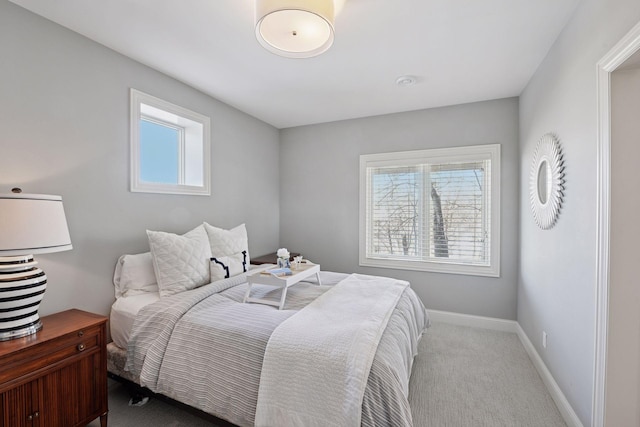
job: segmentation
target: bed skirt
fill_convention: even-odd
[[[107,345],[107,371],[111,374],[132,382],[136,384],[140,384],[139,377],[135,376],[131,372],[125,371],[124,366],[125,368],[127,357],[127,350],[119,347],[112,342]]]

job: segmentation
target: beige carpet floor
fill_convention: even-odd
[[[428,331],[421,342],[420,351],[414,362],[409,395],[415,427],[526,427],[546,427],[565,426],[563,419],[516,334],[489,330],[435,323]]]
[[[565,426],[560,414],[519,340],[515,334],[439,323],[434,323],[421,341],[419,353],[415,360],[410,385],[410,399],[415,427],[546,427]],[[129,397],[124,387],[118,383],[110,382],[109,401],[109,427],[211,427],[215,424],[158,399],[151,399],[146,405],[139,407],[128,406]],[[89,427],[98,427],[100,423],[96,420]]]

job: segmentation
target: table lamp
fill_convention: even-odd
[[[0,194],[0,342],[31,335],[43,328],[37,311],[46,289],[47,277],[34,260],[33,254],[51,253],[73,249],[71,242],[61,197],[52,195],[22,194],[20,189],[14,188],[10,194]]]

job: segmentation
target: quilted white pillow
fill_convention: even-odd
[[[211,282],[232,277],[247,271],[248,264],[246,263],[247,255],[244,250],[241,256],[217,257],[212,257],[210,265],[210,275]]]
[[[212,256],[218,258],[231,256],[239,259],[243,259],[243,251],[246,252],[246,265],[250,265],[250,258],[248,248],[248,239],[245,224],[242,224],[230,230],[221,229],[204,222],[204,227],[208,235]]]
[[[209,261],[211,254],[207,233],[202,225],[181,236],[171,233],[147,230],[155,274],[157,279],[159,291],[161,297],[172,295],[187,290],[193,289],[210,282]]]
[[[154,270],[152,257],[150,252],[132,255],[127,254],[120,257],[116,264],[113,281],[115,288],[115,295],[117,299],[123,296],[131,296],[151,292],[158,292],[158,288]]]

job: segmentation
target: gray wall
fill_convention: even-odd
[[[42,315],[73,307],[107,314],[114,299],[112,280],[114,266],[119,254],[148,251],[145,229],[182,233],[205,221],[220,227],[231,227],[243,222],[247,224],[250,252],[256,255],[273,251],[278,245],[279,231],[278,130],[168,77],[5,1],[0,0],[0,165],[0,193],[17,186],[30,193],[60,194],[63,198],[74,249],[68,252],[35,256],[48,276],[48,289],[41,308]],[[212,122],[212,193],[210,197],[129,193],[129,87],[134,88],[209,116]]]
[[[516,296],[518,241],[518,102],[516,98],[492,101],[285,129],[281,131],[281,204],[280,243],[292,251],[299,252],[328,270],[383,275],[409,280],[412,286],[428,308],[508,319],[516,319]],[[500,278],[494,278],[358,267],[359,156],[363,154],[485,144],[500,143],[502,147],[502,220],[501,237],[502,253]]]
[[[518,290],[518,321],[534,345],[577,414],[585,425],[591,425],[594,364],[595,326],[596,191],[596,119],[597,115],[596,64],[640,18],[640,3],[636,0],[583,0],[558,39],[520,97],[520,214],[520,274]],[[552,230],[541,231],[535,224],[529,208],[528,193],[528,173],[535,145],[545,132],[555,132],[559,137],[565,153],[567,181],[565,201],[556,226]],[[548,345],[545,350],[541,344],[543,330],[548,333]]]

